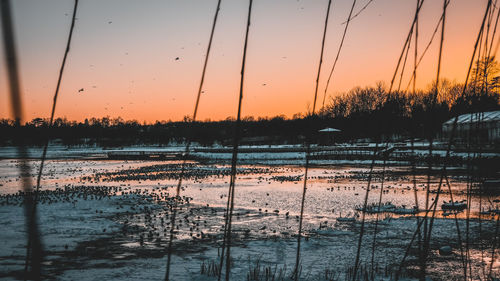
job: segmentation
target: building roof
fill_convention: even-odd
[[[480,122],[485,122],[500,121],[500,110],[496,111],[494,111],[478,113],[472,113],[459,115],[458,118],[457,123],[460,124],[464,124],[478,122],[478,118]],[[453,118],[443,123],[446,125],[447,124],[453,124],[455,118]]]
[[[340,132],[341,130],[333,128],[330,128],[328,127],[326,128],[318,131],[321,132]]]

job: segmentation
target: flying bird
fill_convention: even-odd
[[[84,91],[84,88],[82,88],[78,90],[78,94],[79,93]]]
[[[176,57],[175,60],[177,61],[181,58],[178,57]]]

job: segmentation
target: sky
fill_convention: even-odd
[[[159,120],[180,120],[185,116],[192,115],[217,0],[80,0],[73,38],[62,81],[55,116],[80,121],[86,118],[109,116],[148,122]],[[254,0],[248,44],[242,115],[259,117],[282,115],[291,117],[296,113],[305,113],[312,105],[328,0]],[[71,23],[73,0],[14,0],[12,4],[25,119],[49,117],[53,97]],[[415,13],[416,0],[374,0],[349,26],[345,41],[327,93],[327,100],[357,86],[373,86],[378,82],[390,83],[399,56]],[[241,64],[249,0],[222,0],[198,114],[198,120],[220,120],[237,114]],[[488,0],[451,0],[447,13],[441,76],[457,82],[464,82],[474,43]],[[328,26],[318,100],[322,101],[324,88],[338,49],[347,17],[352,4],[352,0],[333,0]],[[419,24],[419,53],[425,48],[442,12],[442,0],[426,0],[422,8]],[[417,87],[424,89],[435,79],[439,41],[436,37],[419,68]],[[0,55],[0,118],[12,118],[3,46]],[[370,0],[357,0],[355,13]],[[405,75],[402,84],[406,87],[410,75]]]

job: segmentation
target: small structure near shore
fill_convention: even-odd
[[[318,142],[319,145],[329,145],[335,143],[336,139],[335,137],[341,132],[341,130],[334,128],[327,127],[318,131],[320,134],[320,136]]]

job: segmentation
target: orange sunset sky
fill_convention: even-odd
[[[62,82],[56,116],[80,121],[86,118],[107,116],[151,122],[158,120],[179,120],[192,113],[213,17],[217,0],[160,0],[156,1],[114,0],[82,0],[79,6],[72,44]],[[305,112],[313,99],[327,0],[254,0],[249,39],[242,116],[272,116],[282,114],[291,117],[294,113]],[[12,4],[25,114],[25,118],[48,117],[70,26],[73,1],[53,0],[49,1],[15,0]],[[380,80],[389,84],[415,11],[416,0],[374,0],[363,13],[352,21],[328,92],[328,96],[335,96],[356,86],[372,86]],[[221,8],[199,110],[199,119],[219,120],[236,114],[242,53],[248,0],[222,0]],[[448,9],[441,76],[463,83],[487,0],[452,0]],[[352,1],[348,0],[333,0],[325,47],[325,53],[320,88],[320,103],[327,76],[333,63]],[[442,12],[442,0],[426,0],[423,6],[420,19],[419,52],[423,51]],[[435,77],[439,37],[439,33],[419,69],[417,86],[425,89]],[[0,53],[0,118],[11,118],[4,53]],[[357,0],[356,12],[370,0]],[[409,76],[402,83],[406,86]]]

